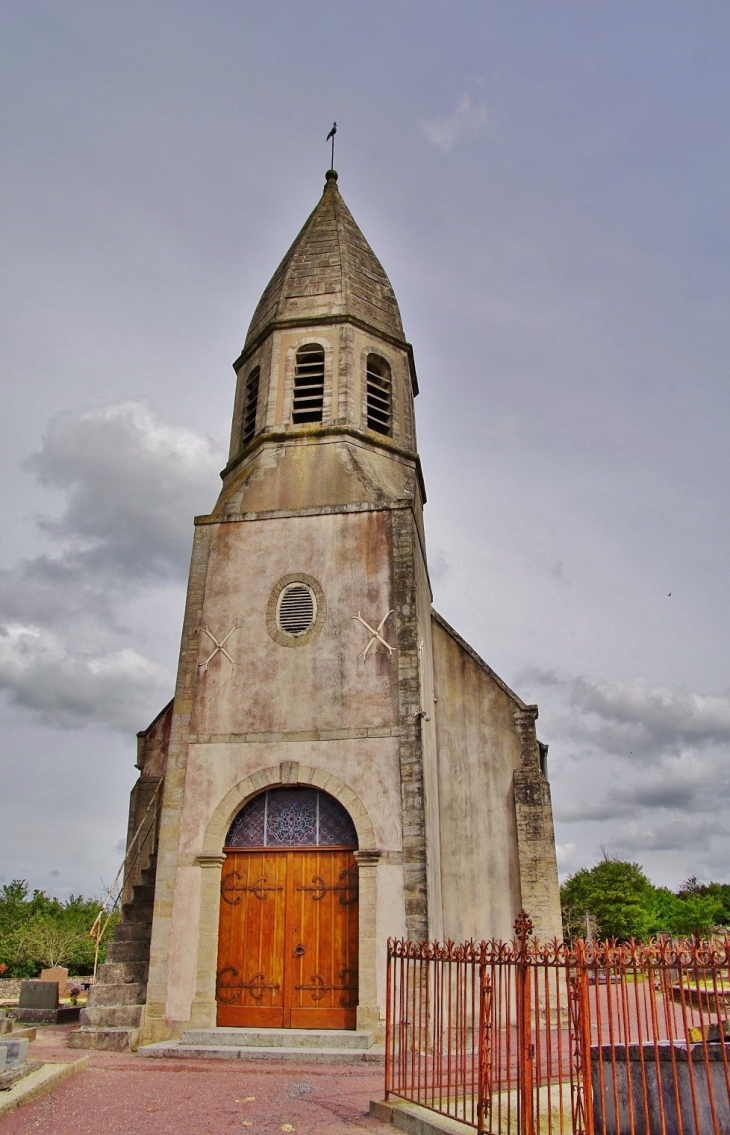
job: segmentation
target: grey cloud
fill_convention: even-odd
[[[429,574],[432,582],[437,583],[442,581],[448,576],[450,568],[449,560],[443,551],[436,549],[429,557]]]
[[[627,830],[620,831],[615,838],[615,849],[618,854],[632,854],[643,851],[671,851],[691,849],[707,849],[716,836],[727,836],[727,829],[716,821],[704,819],[700,822],[696,820],[674,817],[663,823],[656,824],[643,828],[637,825]]]
[[[652,687],[644,681],[612,683],[584,677],[564,678],[554,672],[531,669],[523,672],[522,680],[561,692],[567,708],[572,737],[591,743],[603,751],[626,757],[642,758],[650,762],[690,749],[730,745],[730,695],[704,695],[677,688]]]
[[[128,647],[105,653],[81,654],[69,650],[58,636],[37,629],[11,626],[0,631],[0,686],[13,704],[31,711],[41,723],[61,728],[75,728],[101,723],[124,732],[135,731],[154,714],[173,689],[173,675]]]
[[[87,411],[76,417],[59,416],[50,424],[40,450],[25,463],[43,486],[66,496],[59,519],[42,518],[36,523],[44,534],[61,547],[57,555],[43,553],[0,572],[0,620],[59,627],[71,620],[121,630],[116,607],[121,594],[136,590],[143,583],[185,579],[192,540],[192,516],[212,506],[223,453],[211,440],[166,422],[141,403],[126,403]]]
[[[619,818],[631,814],[632,810],[631,804],[624,800],[617,799],[615,795],[599,801],[580,799],[567,804],[555,806],[555,819],[567,823],[590,821],[601,822]]]
[[[37,522],[44,535],[60,546],[57,555],[43,553],[0,572],[0,686],[12,704],[23,708],[44,724],[70,729],[95,723],[126,731],[138,729],[171,693],[173,675],[128,646],[134,635],[127,625],[132,604],[159,587],[181,588],[192,543],[192,515],[211,506],[222,454],[211,440],[162,420],[143,404],[125,403],[53,419],[40,450],[26,464],[41,484],[65,497],[60,517]]]
[[[40,450],[26,463],[43,486],[66,493],[66,506],[59,520],[42,519],[38,524],[51,537],[68,545],[64,565],[79,571],[110,571],[139,578],[151,575],[183,577],[189,559],[193,514],[213,506],[217,472],[225,455],[211,440],[166,422],[142,404],[130,402],[91,410],[76,417],[60,416],[51,421]]]

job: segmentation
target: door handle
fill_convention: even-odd
[[[298,957],[303,956],[305,952],[305,948],[303,944],[298,944],[294,950],[294,955]]]

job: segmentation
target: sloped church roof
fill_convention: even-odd
[[[254,313],[247,335],[244,350],[272,324],[281,321],[351,317],[388,336],[405,341],[398,304],[391,284],[383,268],[354,220],[337,187],[337,173],[329,171],[321,199],[307,220],[267,286]]]

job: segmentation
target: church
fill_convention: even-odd
[[[191,1030],[269,1029],[358,1030],[381,1036],[385,1014],[386,943],[389,936],[427,939],[510,938],[519,909],[526,909],[541,940],[562,934],[546,747],[536,737],[537,706],[524,703],[433,608],[423,518],[426,491],[417,448],[414,403],[418,388],[413,349],[405,337],[394,289],[339,193],[337,172],[329,170],[323,194],[261,296],[237,361],[230,453],[212,513],[196,517],[175,697],[138,739],[138,780],[131,794],[123,912],[72,1046],[125,1049],[178,1038]]]

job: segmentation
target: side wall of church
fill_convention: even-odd
[[[560,907],[549,786],[540,768],[535,726],[537,707],[525,705],[461,640],[437,614],[432,619],[436,703],[435,712],[439,754],[439,790],[444,935],[457,941],[473,938],[512,938],[514,921],[521,907],[532,917],[537,935],[543,939],[560,934]]]
[[[439,792],[441,827],[442,885],[445,936],[459,942],[472,938],[512,938],[513,924],[521,905],[518,847],[513,794],[513,773],[520,763],[520,746],[514,723],[514,702],[435,617],[432,622],[436,701],[435,714],[439,753]]]

